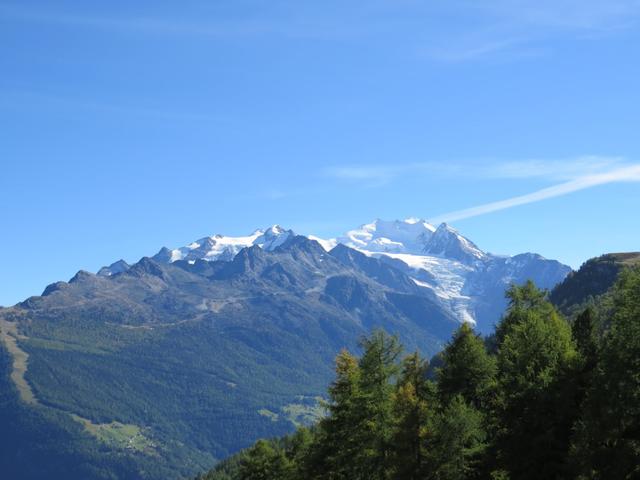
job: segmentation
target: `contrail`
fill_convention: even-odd
[[[446,213],[430,219],[431,223],[451,222],[486,214],[559,196],[600,185],[618,182],[640,182],[640,164],[622,168],[603,173],[584,176],[570,181],[542,189],[538,191],[504,200],[489,203],[461,210]]]

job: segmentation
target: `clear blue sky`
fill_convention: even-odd
[[[640,6],[636,0],[370,1],[123,1],[101,2],[0,1],[0,304],[8,305],[40,292],[50,282],[71,277],[79,268],[93,271],[121,257],[132,262],[165,246],[179,246],[210,233],[241,234],[275,223],[328,238],[378,217],[390,219],[414,216],[449,221],[486,251],[511,254],[531,250],[576,266],[589,257],[608,251],[640,250],[640,136]]]

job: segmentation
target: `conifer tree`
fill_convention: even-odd
[[[259,440],[253,447],[248,450],[246,457],[240,466],[239,476],[241,480],[285,480],[289,479],[292,473],[292,465],[282,449],[276,447],[266,440]]]
[[[574,448],[574,455],[580,468],[580,472],[584,477],[599,479],[627,479],[640,477],[640,269],[626,271],[622,273],[613,293],[614,311],[609,332],[604,339],[599,362],[585,406],[583,420],[579,425]]]
[[[394,399],[395,431],[393,438],[393,478],[397,480],[417,480],[422,478],[425,461],[425,442],[431,417],[435,411],[436,394],[434,384],[427,379],[428,364],[417,352],[410,355],[403,360],[402,372],[397,383]]]
[[[482,425],[483,417],[479,411],[467,403],[461,395],[456,395],[450,401],[433,419],[427,439],[427,455],[426,470],[424,478],[431,480],[463,480],[479,478],[482,470],[480,467],[486,447],[486,435]]]
[[[594,318],[594,312],[592,308],[588,307],[576,318],[572,325],[572,336],[583,361],[585,370],[590,371],[595,368],[597,361],[597,345]]]
[[[489,397],[495,386],[496,362],[494,358],[488,355],[484,342],[479,336],[475,334],[469,324],[464,322],[456,332],[442,354],[442,366],[437,372],[438,393],[442,404],[446,405],[457,395],[462,395],[466,402],[478,409],[488,408]]]
[[[359,362],[361,372],[360,381],[361,396],[359,397],[358,408],[365,419],[358,433],[358,439],[360,446],[360,455],[357,460],[362,469],[363,479],[374,480],[382,480],[390,478],[390,470],[392,450],[393,420],[393,401],[394,387],[393,382],[399,371],[398,361],[401,353],[401,348],[397,337],[388,335],[380,329],[362,340],[363,354]]]
[[[359,464],[353,460],[359,457],[361,446],[359,442],[359,437],[366,418],[360,407],[362,402],[360,385],[361,374],[357,359],[346,350],[342,350],[336,358],[336,378],[329,389],[330,401],[328,407],[328,415],[320,423],[316,438],[312,445],[307,467],[310,477],[337,480],[357,479],[361,477]]]
[[[539,290],[533,282],[530,280],[520,286],[514,284],[506,291],[505,295],[509,301],[506,314],[496,327],[495,334],[495,341],[498,347],[509,329],[534,315],[538,315],[544,317],[559,316],[552,304],[545,300],[545,296],[546,292]]]
[[[499,429],[498,440],[502,460],[512,479],[553,479],[561,477],[565,472],[570,433],[575,414],[573,410],[575,393],[571,375],[576,354],[569,327],[550,304],[545,301],[542,292],[536,291],[532,285],[527,284],[523,287],[514,287],[510,292],[511,306],[500,329],[502,339],[499,343],[497,403],[494,411]]]

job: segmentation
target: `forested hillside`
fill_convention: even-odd
[[[640,264],[640,252],[630,252],[626,253],[611,253],[590,259],[583,264],[579,270],[572,272],[550,292],[550,301],[556,305],[562,312],[570,316],[578,313],[591,303],[593,307],[594,302],[609,291],[615,282],[621,270],[625,268]]]
[[[508,290],[509,308],[492,338],[482,339],[464,324],[453,336],[440,357],[434,380],[429,380],[427,361],[415,353],[403,354],[397,339],[379,331],[362,340],[360,356],[345,350],[335,360],[335,377],[328,391],[327,414],[315,427],[299,429],[294,435],[274,440],[260,440],[251,448],[231,458],[201,478],[209,480],[330,479],[358,480],[415,479],[453,480],[466,479],[640,479],[640,269],[624,269],[607,297],[606,319],[587,307],[570,324],[532,283]]]
[[[80,272],[69,281],[51,284],[40,297],[32,297],[10,309],[0,309],[0,358],[3,363],[0,390],[7,420],[0,429],[0,445],[7,445],[0,455],[22,455],[34,469],[56,467],[54,460],[69,453],[72,460],[63,462],[65,480],[100,478],[112,471],[114,478],[188,478],[214,465],[216,461],[251,445],[259,437],[283,435],[318,419],[318,399],[331,379],[332,359],[342,346],[355,347],[360,336],[378,327],[399,333],[403,341],[429,355],[440,350],[459,322],[439,305],[427,289],[418,287],[407,275],[381,261],[344,247],[331,254],[306,237],[293,237],[271,252],[255,246],[241,250],[230,262],[182,261],[166,264],[145,258],[124,271],[106,276]],[[10,478],[43,478],[22,469]]]

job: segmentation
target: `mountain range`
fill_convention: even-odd
[[[71,280],[48,285],[42,294],[0,311],[0,326],[3,347],[0,351],[0,399],[6,427],[0,437],[0,447],[31,459],[25,478],[40,478],[59,465],[65,478],[112,478],[112,471],[119,471],[118,478],[176,478],[204,470],[220,459],[260,438],[288,433],[295,425],[312,421],[322,412],[318,402],[332,376],[332,359],[341,348],[357,349],[358,338],[375,328],[397,334],[408,349],[432,355],[440,350],[461,321],[475,323],[478,330],[489,333],[505,307],[504,290],[511,283],[530,279],[548,289],[565,278],[570,268],[532,253],[508,257],[486,253],[445,223],[437,227],[420,220],[386,222],[378,220],[335,239],[300,236],[277,225],[242,238],[213,235],[176,249],[166,248],[131,265],[121,260],[95,273],[80,271]],[[42,460],[53,452],[58,463]]]
[[[549,289],[564,279],[571,269],[555,260],[548,260],[537,254],[526,253],[512,257],[487,253],[450,226],[444,223],[436,227],[423,220],[415,219],[388,221],[378,219],[338,238],[324,239],[314,236],[307,237],[316,241],[328,252],[338,245],[343,245],[358,251],[371,258],[378,258],[406,274],[418,287],[428,290],[427,295],[458,320],[473,323],[481,333],[490,333],[505,307],[504,291],[512,283],[518,284],[532,278],[540,288]],[[184,247],[171,249],[165,247],[152,257],[156,261],[167,264],[179,261],[193,262],[197,260],[214,261],[230,261],[244,248],[257,246],[266,251],[272,251],[296,235],[294,231],[275,225],[267,229],[257,230],[249,236],[231,237],[218,234],[197,240]],[[130,266],[121,260],[99,270],[98,275],[108,276],[126,271]]]

